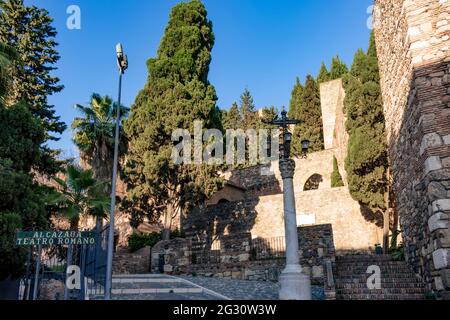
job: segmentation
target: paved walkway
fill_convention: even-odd
[[[278,284],[270,282],[215,278],[186,276],[172,276],[157,274],[144,274],[140,275],[113,275],[112,300],[278,300]],[[324,295],[321,287],[313,286],[313,300],[322,300]],[[93,295],[90,299],[96,299]]]
[[[139,275],[113,275],[112,293],[111,298],[114,300],[226,300],[226,297],[183,279],[166,275],[154,274],[143,274]],[[90,298],[96,300],[94,296]]]
[[[223,295],[233,300],[278,300],[278,294],[279,288],[277,283],[261,281],[249,281],[245,280],[229,279],[205,277],[181,276],[179,277],[182,278]],[[313,300],[325,300],[323,287],[316,286],[312,286],[312,290]]]

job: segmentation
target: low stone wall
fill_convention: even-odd
[[[233,236],[245,233],[251,233],[252,238],[263,238],[284,237],[283,204],[283,194],[248,199],[242,201],[223,204],[194,209],[183,222],[183,229],[188,238],[204,240],[210,247],[214,241],[222,241],[223,236]],[[332,224],[334,244],[338,252],[373,252],[376,243],[382,243],[382,229],[367,217],[363,216],[360,206],[351,196],[346,186],[339,188],[327,188],[302,192],[296,192],[297,221],[300,227],[304,224],[318,225],[327,224]]]
[[[135,252],[130,252],[128,248],[122,248],[118,249],[114,255],[113,266],[113,274],[144,274],[150,272],[150,257],[151,247],[145,247]]]
[[[190,251],[189,240],[177,238],[169,241],[161,241],[156,244],[151,250],[151,268],[152,272],[158,272],[183,274],[188,272],[188,267],[191,261],[191,253]]]
[[[169,241],[160,241],[152,250],[152,271],[156,272],[161,271],[171,274],[195,274],[208,277],[212,277],[267,281],[277,281],[279,276],[285,265],[285,258],[262,260],[256,260],[252,254],[252,242],[250,234],[245,233],[240,236],[228,237],[221,243],[220,254],[215,261],[193,263],[192,258],[198,252],[192,244],[192,239],[177,239]],[[325,285],[327,276],[326,269],[326,262],[335,262],[335,252],[332,225],[322,225],[298,228],[300,261],[305,273],[311,276],[312,283],[318,285]]]

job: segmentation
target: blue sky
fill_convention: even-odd
[[[367,27],[367,8],[372,4],[371,0],[204,0],[216,38],[209,78],[216,89],[219,98],[218,107],[228,109],[234,101],[238,101],[241,93],[247,87],[252,94],[257,107],[270,106],[288,106],[293,85],[297,76],[303,80],[308,73],[316,75],[323,60],[329,65],[332,56],[339,54],[344,61],[350,65],[355,51],[359,48],[367,49],[370,31]],[[54,19],[54,25],[58,31],[59,52],[61,56],[56,73],[66,89],[50,98],[50,102],[55,105],[57,113],[70,126],[58,142],[51,143],[52,147],[63,150],[63,155],[67,157],[78,156],[71,140],[70,124],[77,115],[74,104],[87,104],[92,91],[117,98],[117,72],[114,47],[117,42],[122,42],[129,58],[129,69],[125,76],[123,86],[123,104],[130,106],[138,92],[145,84],[147,77],[146,59],[155,56],[172,6],[180,1],[174,0],[29,0],[25,2],[46,8]],[[78,5],[81,10],[81,30],[70,30],[65,26],[69,15],[66,11],[69,5]]]

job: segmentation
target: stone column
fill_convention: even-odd
[[[282,159],[280,162],[280,170],[283,181],[284,207],[285,236],[286,244],[286,267],[281,274],[279,279],[280,287],[279,296],[280,300],[311,300],[311,284],[310,277],[302,273],[302,268],[299,262],[299,257],[298,248],[299,250],[298,239],[295,200],[293,184],[293,178],[295,170],[295,161],[290,159]]]

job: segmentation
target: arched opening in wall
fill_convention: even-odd
[[[218,204],[225,204],[231,202],[229,200],[225,199],[220,199],[218,202]]]
[[[320,185],[323,181],[323,177],[319,174],[314,174],[307,180],[304,186],[303,191],[305,191],[318,190]]]

